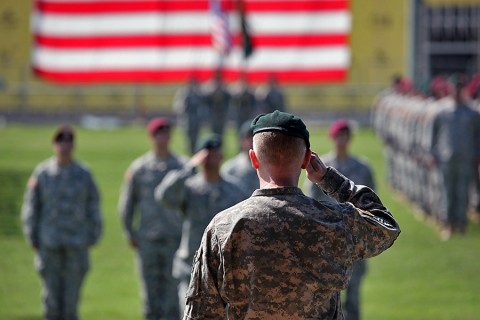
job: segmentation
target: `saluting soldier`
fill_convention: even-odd
[[[239,187],[225,177],[220,174],[220,167],[223,157],[221,136],[213,134],[200,140],[197,152],[183,169],[171,171],[163,180],[155,192],[156,199],[169,208],[181,211],[183,219],[183,226],[181,242],[174,259],[174,275],[179,281],[179,289],[180,309],[184,309],[186,291],[190,279],[191,265],[195,251],[200,243],[203,231],[215,214],[243,200],[247,197]],[[201,166],[201,171],[196,173],[196,166]]]
[[[216,215],[204,232],[201,244],[195,256],[184,319],[344,319],[340,301],[340,292],[347,287],[353,262],[380,254],[391,246],[400,233],[398,224],[373,191],[367,187],[356,185],[332,167],[327,167],[310,148],[309,133],[301,119],[291,114],[276,111],[269,114],[257,116],[252,123],[254,138],[250,157],[259,177],[260,188],[248,199]],[[331,197],[338,202],[319,202],[304,195],[297,186],[302,169],[306,169],[308,179],[317,184]]]

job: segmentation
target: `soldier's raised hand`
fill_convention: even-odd
[[[310,160],[306,168],[307,178],[314,183],[320,183],[323,179],[327,171],[327,167],[326,166],[320,158],[317,153],[312,151],[311,154]]]

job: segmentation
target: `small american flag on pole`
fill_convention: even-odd
[[[348,42],[351,20],[348,0],[243,0],[243,16],[248,18],[248,34],[255,47],[247,61],[244,60],[240,16],[234,0],[35,0],[32,21],[34,44],[32,52],[32,66],[35,73],[46,80],[63,83],[148,82],[168,83],[173,82],[183,82],[193,75],[202,82],[210,79],[218,67],[219,53],[230,52],[222,58],[222,73],[226,81],[236,80],[243,71],[250,81],[264,82],[273,74],[283,83],[298,83],[341,82],[346,80],[350,63],[350,50]],[[220,15],[214,15],[211,5],[217,3]],[[219,25],[214,33],[218,35],[212,38],[212,25]]]
[[[210,8],[212,12],[212,44],[215,49],[223,56],[227,55],[230,51],[232,43],[228,20],[228,16],[222,7],[220,0],[210,0]]]

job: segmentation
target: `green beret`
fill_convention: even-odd
[[[208,150],[215,149],[220,149],[222,146],[222,139],[220,135],[216,134],[212,134],[207,136],[206,136],[199,140],[196,146],[196,148],[197,152],[203,149],[210,149]]]
[[[301,119],[291,114],[283,112],[277,110],[271,113],[258,115],[252,122],[251,126],[254,135],[260,132],[275,131],[279,131],[291,136],[302,138],[305,142],[307,148],[310,148],[309,133],[305,125]]]
[[[251,125],[252,121],[252,119],[245,121],[241,126],[239,130],[239,133],[240,137],[244,137],[253,136],[253,133]]]

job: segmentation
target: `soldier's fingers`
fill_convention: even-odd
[[[311,166],[313,171],[318,171],[320,168],[320,161],[317,154],[312,153],[312,155],[310,159],[309,165]]]

